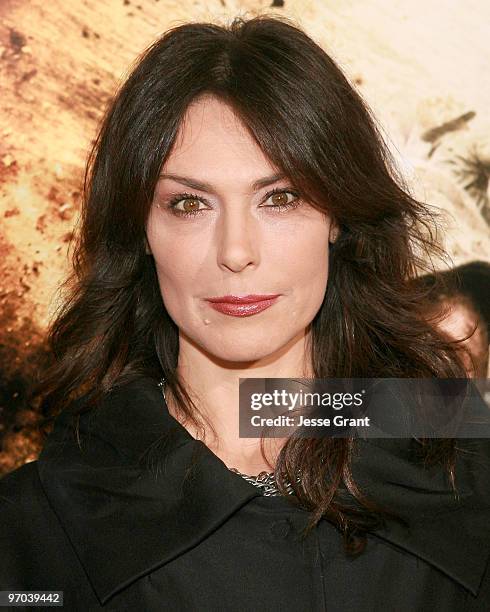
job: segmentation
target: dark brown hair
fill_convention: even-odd
[[[74,271],[64,284],[65,300],[48,333],[54,360],[38,386],[44,405],[56,413],[67,407],[73,398],[86,393],[91,405],[110,389],[143,374],[165,379],[184,416],[202,428],[195,407],[177,377],[178,329],[163,306],[153,258],[145,253],[145,225],[160,169],[170,151],[188,104],[202,94],[213,94],[232,106],[269,159],[292,180],[304,198],[330,214],[340,226],[339,239],[331,246],[328,285],[322,306],[311,324],[311,353],[315,377],[466,377],[463,366],[451,346],[442,340],[420,314],[425,291],[412,282],[420,271],[430,272],[431,257],[445,257],[435,238],[434,211],[410,195],[366,103],[331,57],[289,18],[264,15],[250,19],[236,18],[229,26],[193,22],[171,28],[141,56],[106,113],[87,168],[84,203],[73,259]],[[378,521],[382,510],[359,491],[350,471],[355,440],[334,438],[291,438],[280,452],[275,476],[283,487],[283,477],[294,483],[297,470],[303,473],[302,483],[293,485],[300,504],[311,512],[311,528],[325,515],[343,532],[348,551],[363,550],[363,532]],[[413,443],[423,446],[425,461],[443,464],[454,486],[455,440],[421,440]],[[346,489],[359,504],[356,511],[339,494]]]

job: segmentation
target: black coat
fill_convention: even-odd
[[[345,556],[339,531],[325,518],[304,542],[297,536],[309,515],[282,497],[263,497],[258,489],[233,472],[201,442],[196,441],[170,414],[155,380],[145,377],[112,391],[97,410],[86,413],[80,418],[81,451],[72,434],[71,415],[66,411],[59,416],[38,460],[21,467],[0,480],[0,590],[63,590],[65,610],[86,612],[94,610],[287,612],[462,611],[490,611],[490,440],[462,440],[477,453],[459,459],[457,474],[461,499],[454,502],[440,470],[423,470],[406,458],[408,440],[359,440],[361,452],[354,465],[354,475],[367,494],[396,511],[410,523],[407,528],[391,520],[383,530],[369,534],[366,551],[353,560]],[[165,453],[165,465],[158,471],[139,466],[141,454],[165,431],[174,431]],[[196,449],[201,451],[200,468],[184,481],[185,471]]]

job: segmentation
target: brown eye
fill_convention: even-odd
[[[177,195],[170,200],[168,204],[168,209],[177,216],[186,217],[192,217],[196,215],[201,215],[206,208],[199,208],[199,203],[205,204],[203,199],[195,195],[186,193],[182,193]],[[179,207],[182,203],[183,207]]]
[[[280,192],[282,193],[277,193],[272,196],[271,198],[272,204],[278,206],[282,206],[288,204],[288,199],[287,192]]]
[[[192,199],[188,198],[189,199],[184,199],[180,201],[183,202],[183,211],[187,213],[191,213],[196,211],[200,209],[199,208],[200,201],[196,199]]]
[[[265,198],[265,202],[270,201],[271,203],[264,206],[272,211],[280,213],[285,212],[291,209],[296,208],[301,205],[301,201],[299,197],[299,193],[293,190],[287,189],[277,189],[268,193]],[[288,196],[292,196],[292,200],[288,200]]]

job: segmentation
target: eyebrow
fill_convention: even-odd
[[[170,179],[188,186],[192,188],[211,193],[215,192],[214,186],[209,183],[198,181],[192,178],[191,178],[169,173],[160,174],[160,178],[166,179]],[[259,179],[252,184],[252,190],[255,192],[262,188],[274,183],[287,177],[286,175],[280,173]]]

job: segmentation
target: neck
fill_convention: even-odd
[[[211,359],[184,338],[181,339],[177,372],[180,379],[201,413],[216,432],[214,436],[209,426],[204,421],[204,437],[200,437],[197,429],[192,423],[184,421],[176,403],[170,392],[166,391],[166,398],[170,413],[185,427],[194,438],[202,440],[229,468],[233,467],[246,474],[257,474],[262,471],[273,471],[278,454],[288,438],[264,438],[263,454],[260,439],[239,438],[239,406],[238,395],[240,378],[312,378],[312,368],[305,358],[308,337],[303,333],[300,337],[294,338],[280,355],[272,356],[252,362],[227,362]]]

